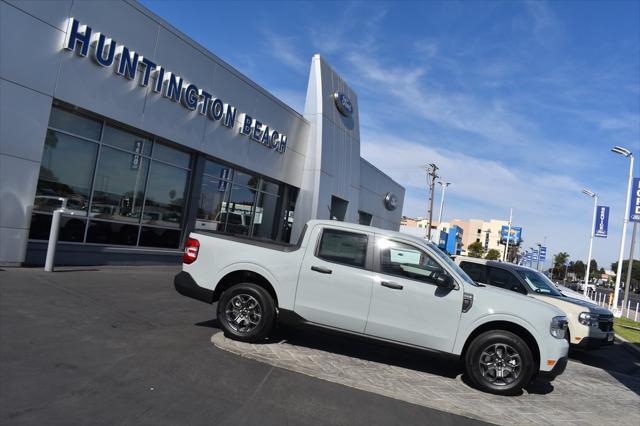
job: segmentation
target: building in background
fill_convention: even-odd
[[[449,222],[438,223],[437,221],[432,221],[432,238],[435,243],[439,243],[442,239],[441,232],[447,233],[447,239],[446,251],[451,254],[458,254],[467,255],[467,247],[474,242],[479,242],[483,245],[485,252],[494,249],[499,251],[503,257],[506,247],[501,238],[502,226],[508,226],[508,221],[493,219],[487,221],[480,219],[471,219],[467,220],[455,219]],[[422,218],[413,218],[403,217],[401,224],[401,231],[422,237],[426,235],[427,220]],[[510,249],[510,256],[514,254],[515,249]],[[455,235],[453,239],[449,238],[451,234]],[[453,245],[449,246],[448,244],[455,244],[455,251]],[[457,241],[456,243],[450,241]]]
[[[148,262],[178,262],[188,232],[197,229],[242,235],[252,238],[287,242],[296,240],[308,220],[330,218],[398,230],[405,189],[360,156],[359,105],[357,95],[334,69],[316,54],[311,60],[304,114],[295,110],[134,0],[92,2],[61,0],[57,2],[0,2],[0,265],[43,264],[53,210],[63,206],[68,210],[61,223],[58,264],[90,264]]]

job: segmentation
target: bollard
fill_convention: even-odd
[[[630,306],[631,300],[628,300],[627,308],[627,312],[626,317],[630,319],[629,313],[630,309]]]
[[[638,320],[638,312],[640,304],[640,302],[637,302],[636,307],[636,309],[634,321],[637,322]]]
[[[53,272],[54,268],[55,256],[56,247],[59,234],[60,220],[61,216],[65,211],[64,207],[59,209],[56,209],[53,213],[48,244],[46,255],[45,266],[44,270],[47,272]]]

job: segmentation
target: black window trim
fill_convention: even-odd
[[[437,258],[430,253],[426,249],[411,242],[392,238],[388,238],[383,235],[376,235],[376,238],[384,239],[390,241],[411,246],[418,250],[419,250],[430,256],[452,279],[456,285],[455,289],[459,288],[455,277],[447,267],[437,260]],[[412,281],[417,283],[438,286],[433,282],[429,282],[415,279],[405,276],[386,272],[382,270],[382,251],[378,245],[375,245],[375,251],[376,249],[374,271],[380,274],[396,277]]]
[[[506,288],[502,289],[522,294],[529,294],[530,292],[529,286],[525,283],[523,281],[519,275],[512,270],[508,268],[502,267],[502,265],[487,264],[486,278],[489,282],[490,272],[492,268],[494,268],[511,274],[525,291],[524,293],[512,289]],[[496,288],[503,288],[491,284],[488,282],[486,284]]]
[[[374,246],[373,242],[375,241],[374,235],[364,232],[359,232],[342,228],[338,226],[335,227],[323,225],[319,231],[314,250],[314,257],[324,262],[335,264],[362,270],[373,271],[373,250]],[[356,266],[352,264],[330,260],[320,257],[319,254],[320,246],[325,230],[332,230],[348,234],[352,234],[367,237],[367,242],[364,266]]]

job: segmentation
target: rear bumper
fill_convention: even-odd
[[[182,295],[188,297],[211,304],[213,302],[214,292],[211,290],[201,287],[196,283],[188,272],[182,271],[175,276],[174,281],[174,286],[177,292]]]
[[[553,381],[556,377],[560,375],[565,371],[568,361],[568,357],[561,357],[556,363],[552,370],[548,371],[540,371],[538,375],[540,377],[550,381]]]

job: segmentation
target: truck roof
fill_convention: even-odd
[[[353,223],[334,220],[310,220],[307,224],[309,228],[310,228],[316,225],[326,225],[342,227],[346,229],[363,231],[364,232],[372,232],[381,235],[392,237],[401,238],[407,240],[411,240],[423,244],[428,242],[428,240],[405,233],[375,227],[366,225],[355,224]]]

